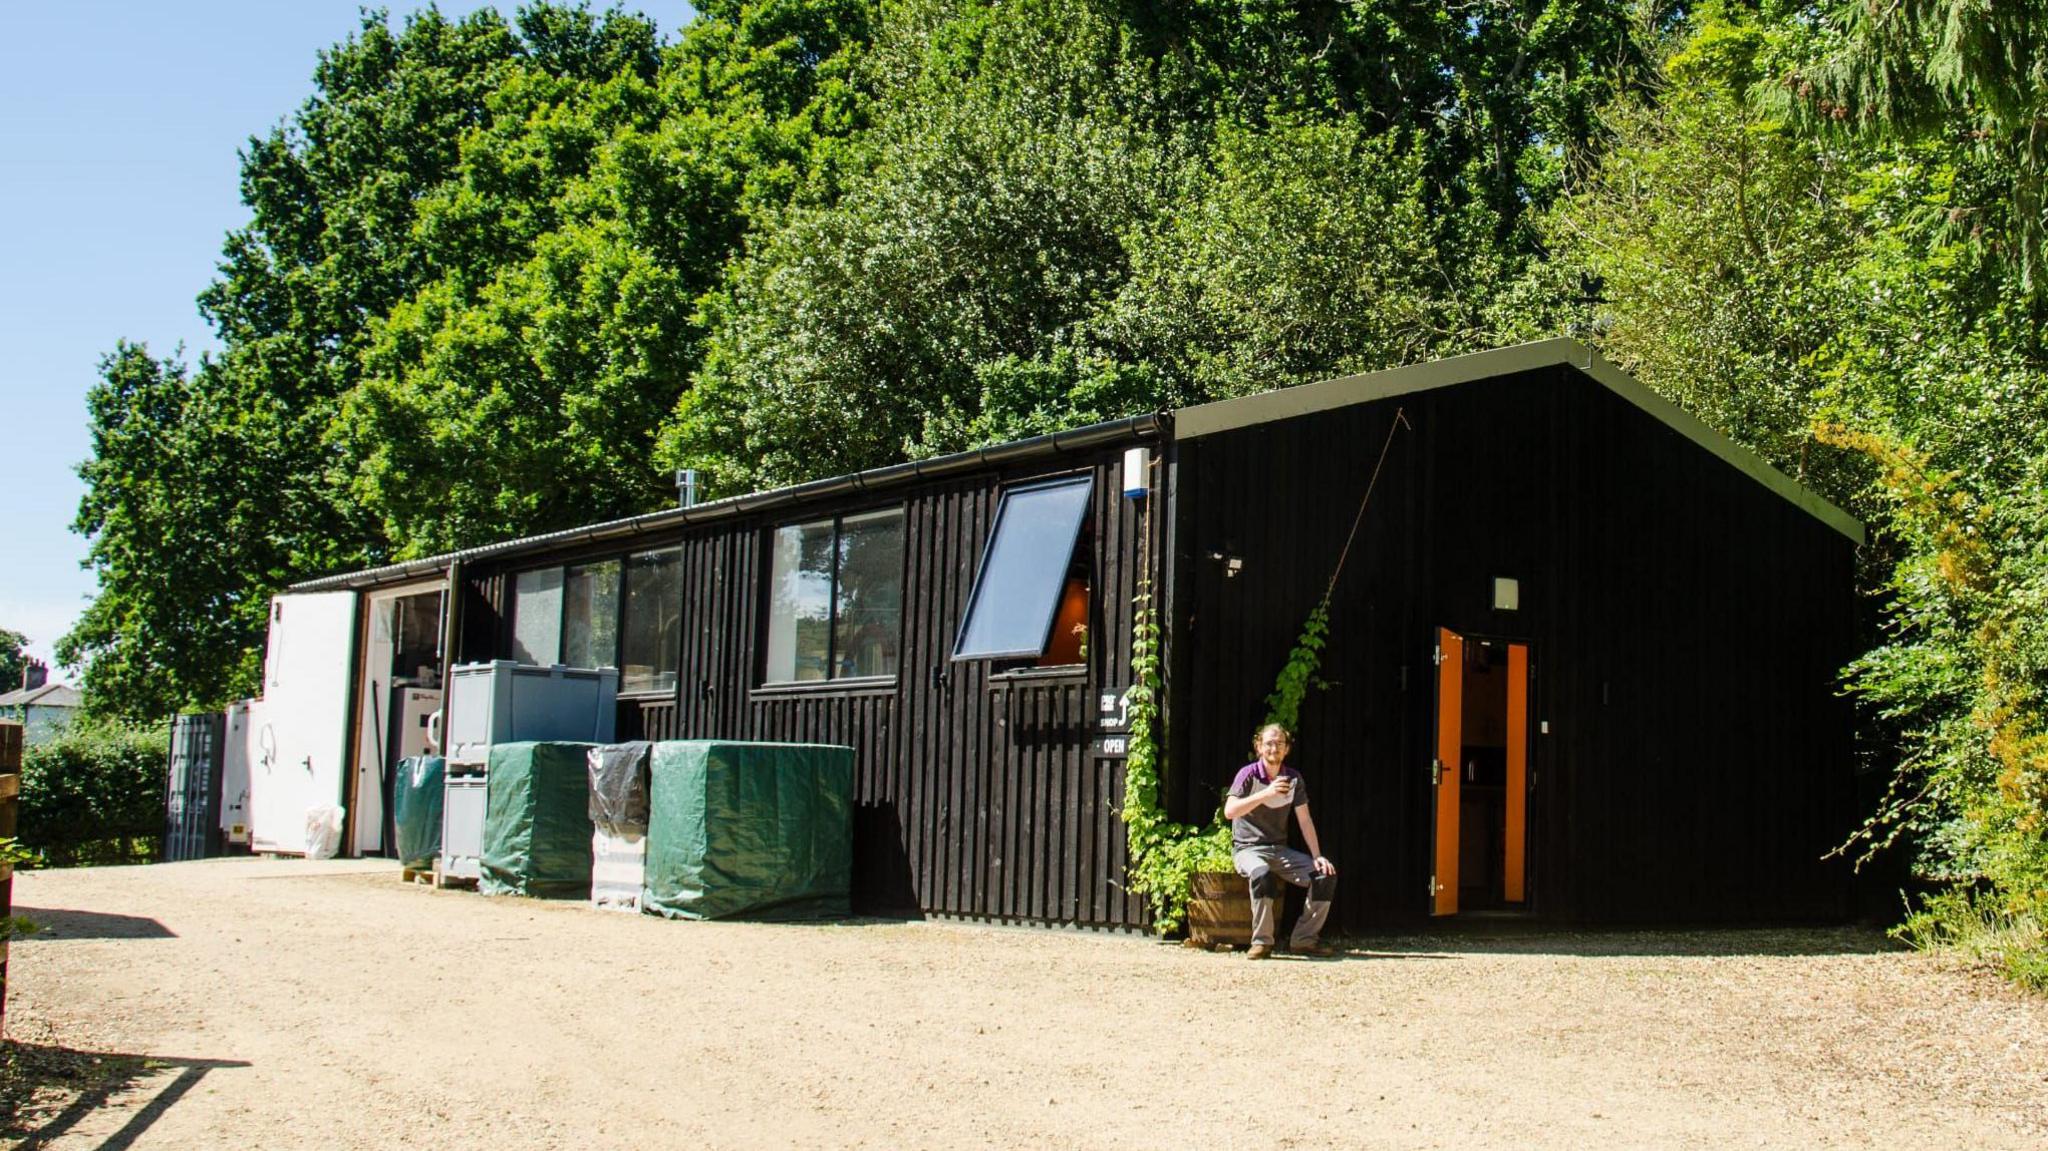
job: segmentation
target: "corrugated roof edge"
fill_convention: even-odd
[[[289,585],[287,590],[296,593],[379,587],[444,573],[451,563],[506,557],[563,544],[631,538],[667,528],[789,505],[810,498],[843,492],[881,490],[921,478],[957,473],[1040,456],[1084,449],[1126,438],[1157,438],[1168,419],[1160,413],[1148,413],[923,460],[916,460],[780,488],[725,498],[688,508],[673,508],[626,518],[505,541],[406,562],[305,580]]]
[[[1867,538],[1861,522],[1605,360],[1589,346],[1574,339],[1561,337],[1335,379],[1185,408],[1171,413],[1174,436],[1184,440],[1357,404],[1556,365],[1571,366],[1861,546]]]

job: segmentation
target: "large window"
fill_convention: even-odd
[[[574,668],[617,667],[620,562],[615,558],[567,568],[564,581],[561,661]]]
[[[523,663],[546,665],[557,663],[583,668],[614,667],[621,669],[620,692],[672,691],[676,685],[681,636],[680,549],[668,549],[574,565],[521,572],[514,578],[512,658]]]
[[[630,556],[626,561],[624,619],[621,661],[621,691],[630,692],[674,690],[681,643],[681,568],[679,548]]]
[[[773,537],[764,679],[768,683],[806,682],[895,675],[899,670],[903,566],[903,515],[900,508],[778,528]]]
[[[1089,600],[1087,551],[1081,546],[1092,490],[1092,477],[1083,475],[1011,488],[1003,494],[953,654],[954,659],[1031,660],[1044,665],[1079,663],[1084,657]]]
[[[516,662],[546,666],[561,662],[561,616],[563,569],[556,567],[522,572],[515,576],[512,657]]]

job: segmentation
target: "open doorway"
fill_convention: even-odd
[[[355,748],[356,769],[351,807],[352,853],[359,855],[389,854],[394,844],[392,790],[396,766],[402,759],[427,753],[430,716],[439,711],[441,698],[440,663],[442,587],[432,583],[370,594],[364,615]]]
[[[1438,670],[1436,744],[1432,765],[1434,866],[1431,885],[1432,915],[1483,910],[1520,910],[1527,907],[1528,689],[1529,645],[1505,640],[1468,637],[1446,629],[1438,629],[1436,657]]]

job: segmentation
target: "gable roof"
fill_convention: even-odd
[[[1591,347],[1570,338],[1556,338],[1307,384],[1180,409],[1172,414],[1175,437],[1183,440],[1358,404],[1552,366],[1570,366],[1858,544],[1866,541],[1861,522],[1655,392],[1598,355]]]
[[[80,705],[79,691],[61,683],[47,683],[39,687],[30,689],[20,689],[0,695],[0,706],[17,706],[28,705],[44,707],[75,708]]]

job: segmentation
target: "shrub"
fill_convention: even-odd
[[[1934,894],[1892,931],[1893,936],[1920,950],[1948,951],[1990,967],[2023,986],[2048,992],[2048,920],[2030,909],[2016,909],[1991,893],[1959,888]]]
[[[80,720],[49,742],[28,747],[24,752],[18,831],[21,844],[36,853],[42,863],[59,866],[89,863],[133,862],[153,858],[164,823],[164,784],[169,746],[167,726],[133,726],[110,720]]]

